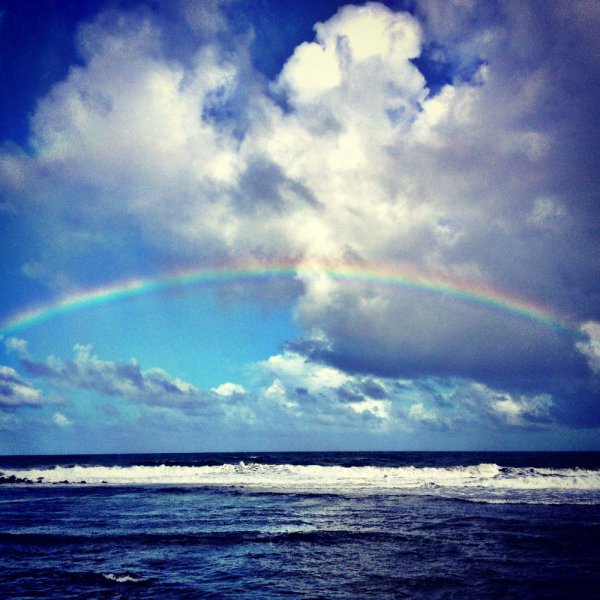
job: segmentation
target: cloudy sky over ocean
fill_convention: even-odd
[[[599,449],[600,405],[600,3],[592,1],[401,0],[386,3],[288,2],[265,0],[150,1],[0,0],[0,453],[232,450],[391,449]]]

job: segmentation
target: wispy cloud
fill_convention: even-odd
[[[44,401],[44,396],[41,390],[34,387],[27,381],[20,376],[13,368],[6,366],[0,366],[0,408],[7,409],[13,409],[22,406],[31,406],[38,407],[42,405]]]
[[[53,423],[59,427],[68,427],[72,425],[73,423],[68,417],[63,414],[59,412],[55,412],[53,415]]]
[[[19,357],[23,358],[27,358],[29,356],[28,345],[27,341],[23,339],[14,337],[9,337],[4,340],[4,344],[8,352],[12,352],[16,353]]]
[[[139,364],[134,360],[127,362],[102,360],[93,354],[90,346],[78,345],[74,348],[76,357],[72,360],[62,360],[51,356],[45,363],[26,359],[21,360],[25,370],[32,376],[44,379],[63,387],[94,391],[104,395],[123,398],[133,402],[153,406],[175,407],[190,412],[210,412],[211,406],[215,404],[214,398],[209,394],[178,378],[174,378],[161,369],[142,370]]]

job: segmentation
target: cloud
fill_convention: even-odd
[[[136,403],[152,406],[160,406],[176,408],[192,413],[210,412],[218,407],[214,397],[189,383],[171,376],[163,370],[159,369],[142,370],[139,364],[134,360],[128,362],[112,361],[105,361],[92,354],[91,346],[75,345],[75,360],[62,360],[51,356],[46,362],[38,362],[26,359],[21,362],[30,375],[64,387],[98,392],[104,395],[125,398]]]
[[[206,0],[200,3],[189,0],[182,0],[179,3],[186,21],[190,26],[194,32],[203,36],[211,37],[227,31],[228,25],[224,10],[231,4],[235,4],[235,0]]]
[[[554,403],[551,397],[547,395],[513,395],[509,393],[489,388],[485,385],[474,382],[465,382],[453,393],[451,401],[458,404],[462,407],[467,407],[482,418],[489,419],[492,423],[513,426],[538,427],[548,426],[553,422],[552,409]]]
[[[6,366],[0,366],[0,409],[9,410],[24,406],[40,407],[44,402],[44,396],[41,390],[34,387],[28,382],[18,375],[16,371],[10,367]]]
[[[576,345],[577,349],[586,357],[590,368],[595,374],[600,374],[600,323],[596,322],[588,322],[581,326],[581,330],[589,337],[586,341],[578,342]]]
[[[304,101],[316,114],[333,114],[342,125],[337,129],[360,143],[339,148],[344,161],[334,162],[338,148],[325,146],[330,138],[342,139],[336,130],[304,154],[297,147],[312,142],[298,134],[293,137],[295,148],[288,168],[320,188],[331,212],[319,216],[319,226],[313,229],[309,220],[306,229],[325,239],[314,252],[337,258],[351,253],[358,265],[408,263],[422,271],[474,285],[487,284],[554,306],[558,312],[585,314],[596,311],[598,263],[589,259],[595,255],[598,242],[581,219],[592,190],[588,176],[556,169],[566,160],[564,130],[588,112],[574,109],[589,100],[578,93],[574,80],[561,69],[559,75],[545,64],[537,50],[519,46],[506,27],[524,11],[509,3],[488,11],[483,3],[472,3],[474,15],[453,4],[446,7],[452,18],[437,14],[440,23],[450,23],[455,37],[442,39],[444,44],[457,43],[469,29],[469,44],[462,45],[457,61],[455,81],[433,97],[422,98],[418,84],[399,122],[372,121],[371,115],[381,113],[385,101],[377,96],[380,72],[384,84],[385,70],[354,75],[350,83],[355,96],[341,83],[309,101],[292,95],[296,127],[309,121],[302,111]],[[391,375],[454,375],[479,378],[496,385],[499,377],[523,385],[533,372],[542,378],[563,375],[585,377],[588,371],[574,348],[574,340],[545,328],[448,299],[324,280],[306,283],[306,293],[299,303],[299,313],[306,323],[329,338],[329,351],[320,355],[340,368]],[[551,10],[538,16],[526,10],[531,27],[537,18],[553,20],[558,16]],[[442,26],[425,28],[425,39],[441,34]],[[558,31],[564,24],[553,21],[552,33],[564,37],[574,34]],[[558,65],[565,57],[553,50],[548,62]],[[477,64],[477,69],[465,81],[466,63]],[[548,117],[550,95],[561,100]],[[440,3],[423,4],[425,12],[443,8]],[[411,97],[406,86],[400,95],[405,100]],[[359,13],[348,10],[358,20]]]
[[[260,389],[256,392],[254,409],[260,420],[275,427],[286,426],[292,430],[297,429],[314,428],[335,431],[343,430],[388,431],[396,428],[391,409],[391,401],[385,384],[382,380],[359,376],[351,376],[329,365],[314,362],[295,352],[288,350],[256,365],[255,369],[260,383]]]
[[[4,430],[9,431],[17,429],[20,422],[19,418],[14,414],[0,411],[0,430]]]
[[[229,382],[226,382],[210,390],[219,396],[230,397],[234,395],[239,395],[247,393],[245,389],[242,385]]]
[[[176,431],[192,429],[222,431],[224,436],[244,437],[265,435],[286,436],[290,439],[346,433],[353,436],[383,436],[391,440],[411,440],[441,432],[468,437],[488,431],[497,436],[505,436],[517,431],[540,432],[556,432],[561,426],[592,427],[598,422],[593,407],[593,393],[574,390],[567,404],[550,395],[493,387],[474,380],[455,378],[402,379],[351,373],[312,359],[290,348],[249,367],[253,385],[246,387],[237,383],[227,382],[206,391],[157,369],[143,370],[136,361],[106,361],[93,354],[90,346],[76,345],[73,361],[51,357],[43,362],[27,358],[21,359],[24,369],[51,389],[55,387],[68,390],[74,400],[78,389],[120,399],[119,405],[99,406],[108,419],[105,426],[118,426],[124,416],[139,427],[145,423],[154,430],[162,424]],[[43,406],[45,396],[12,368],[1,367],[0,402],[5,414],[11,414],[23,406]],[[74,425],[71,417],[57,410],[49,418],[60,428]],[[0,424],[13,429],[15,422],[7,417]],[[583,411],[586,415],[585,423],[579,420]]]
[[[263,384],[257,399],[257,411],[275,410],[277,422],[286,421],[286,417],[292,417],[301,423],[326,424],[332,427],[364,428],[370,430],[403,433],[419,431],[455,431],[469,432],[488,429],[507,431],[524,428],[531,429],[547,428],[556,424],[553,399],[550,395],[516,394],[470,380],[400,380],[393,378],[353,375],[325,364],[316,362],[290,349],[257,365]]]
[[[483,307],[466,306],[464,301],[444,297],[440,298],[409,291],[399,293],[393,290],[369,290],[367,286],[361,286],[363,294],[335,283],[326,300],[316,306],[305,297],[300,305],[302,314],[325,333],[326,343],[318,339],[312,342],[310,356],[330,362],[343,370],[376,373],[387,376],[460,376],[493,381],[506,377],[523,383],[531,379],[559,375],[585,376],[588,370],[583,359],[573,348],[573,339],[543,325],[524,321]]]
[[[135,251],[153,255],[159,265],[286,261],[302,266],[344,263],[362,270],[385,264],[465,286],[496,289],[567,316],[572,325],[600,321],[598,242],[598,165],[600,57],[596,40],[600,25],[600,11],[594,3],[440,2],[418,1],[413,15],[374,3],[345,7],[315,28],[316,36],[295,48],[275,79],[269,82],[253,69],[251,38],[239,35],[228,47],[223,41],[227,26],[225,4],[214,1],[202,9],[180,4],[196,40],[184,57],[176,53],[175,28],[143,11],[107,12],[79,28],[78,43],[82,59],[39,103],[31,122],[31,153],[2,149],[0,168],[7,197],[18,207],[41,255],[27,264],[29,273],[63,286],[83,279],[84,258],[127,268],[121,258]],[[553,397],[557,406],[566,406],[569,388],[584,390],[590,406],[596,393],[596,361],[589,327],[581,338],[445,296],[405,291],[361,282],[339,282],[323,274],[293,287],[297,317],[314,344],[309,370],[298,356],[268,366],[277,377],[264,396],[307,412],[306,398],[327,398],[344,414],[386,420],[385,397],[359,397],[353,410],[336,395],[340,389],[357,394],[352,382],[361,374],[370,379],[453,377],[507,391],[511,399],[492,401],[480,391],[489,418],[520,424],[534,420],[545,403],[521,398]],[[32,372],[112,395],[121,394],[150,404],[203,397],[161,372],[143,372],[133,363],[101,363],[78,349],[79,360],[28,364]],[[434,86],[415,65],[426,64],[444,74],[445,85]],[[425,421],[434,409],[415,401],[412,419]],[[291,387],[294,365],[308,380]],[[341,379],[328,386],[321,383],[334,375]]]
[[[419,425],[419,426],[435,430],[439,430],[448,429],[452,423],[451,419],[441,417],[438,411],[430,407],[426,407],[423,402],[416,402],[410,406],[407,412],[408,419]]]
[[[63,427],[67,427],[73,424],[71,420],[60,412],[55,412],[53,415],[53,423],[62,428]]]
[[[4,344],[8,352],[13,352],[17,354],[20,358],[25,358],[29,356],[28,346],[28,342],[24,339],[13,337],[9,337],[4,340]]]
[[[262,364],[264,370],[296,387],[301,387],[312,393],[323,389],[340,387],[351,379],[348,375],[336,369],[331,367],[308,362],[304,356],[291,352],[286,352],[281,355],[274,355]]]

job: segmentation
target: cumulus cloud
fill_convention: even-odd
[[[290,349],[272,357],[257,366],[263,385],[257,396],[256,411],[276,410],[278,422],[288,416],[304,422],[341,427],[359,426],[371,430],[401,433],[420,431],[464,431],[490,428],[500,430],[547,427],[556,421],[553,412],[554,400],[550,395],[516,394],[469,380],[401,380],[394,378],[353,375],[325,364],[312,361]]]
[[[298,419],[319,424],[354,426],[361,423],[369,428],[386,428],[392,424],[390,410],[391,406],[386,384],[381,380],[369,377],[353,376],[333,367],[312,361],[293,351],[289,350],[274,356],[256,366],[261,378],[264,382],[264,386],[259,393],[259,404],[276,407],[282,413],[292,415]]]
[[[31,154],[5,148],[0,156],[3,187],[42,246],[54,249],[32,263],[47,281],[76,281],[82,253],[114,256],[116,265],[132,246],[148,249],[164,264],[287,261],[299,266],[348,264],[366,270],[382,265],[468,288],[492,288],[564,315],[573,326],[600,319],[600,300],[597,221],[600,60],[596,38],[600,27],[600,11],[594,3],[446,2],[420,0],[413,15],[374,3],[345,7],[315,28],[315,38],[296,47],[271,83],[253,69],[248,36],[225,49],[220,36],[227,26],[223,2],[211,2],[201,9],[182,3],[189,26],[205,22],[196,47],[183,59],[174,54],[168,28],[142,11],[105,13],[79,29],[78,40],[82,61],[40,101],[32,119]],[[267,366],[277,377],[264,394],[306,412],[305,398],[325,398],[345,414],[386,421],[390,413],[385,396],[367,398],[354,388],[356,378],[457,377],[510,393],[504,400],[471,388],[464,398],[476,396],[488,407],[487,416],[518,425],[543,417],[545,402],[523,398],[559,397],[571,382],[594,398],[595,348],[589,328],[579,337],[452,297],[300,274],[295,292],[297,317],[314,341],[311,353],[272,360]],[[68,381],[73,385],[156,403],[203,396],[160,372],[142,372],[137,364],[101,363],[80,348],[74,362],[28,363],[31,372]],[[434,422],[433,409],[414,401],[411,419]],[[435,88],[425,75],[443,71],[446,83]],[[355,401],[342,402],[339,390],[358,395]],[[299,383],[292,368],[300,369],[307,382]]]
[[[219,396],[230,397],[237,394],[245,394],[246,392],[245,388],[241,385],[236,383],[226,382],[216,387],[210,390]]]

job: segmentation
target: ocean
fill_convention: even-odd
[[[379,598],[476,599],[497,598],[600,598],[600,453],[327,452],[323,453],[221,453],[0,457],[0,598],[38,598],[159,599],[180,598],[305,599]]]

